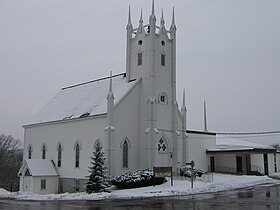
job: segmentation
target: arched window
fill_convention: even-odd
[[[158,146],[158,152],[167,152],[167,146],[163,137],[159,139]]]
[[[158,97],[158,101],[162,104],[168,104],[168,98],[166,93],[165,92],[161,92]]]
[[[30,144],[28,147],[28,159],[31,159],[32,157],[32,148]]]
[[[46,146],[44,143],[42,146],[42,159],[46,159]]]
[[[165,54],[163,53],[161,53],[161,66],[165,66]]]
[[[58,152],[58,158],[57,161],[58,159],[57,166],[60,167],[61,167],[62,151],[62,146],[59,142],[57,150]]]
[[[123,151],[123,168],[128,168],[128,144],[127,140],[125,140],[122,147]]]
[[[138,57],[137,61],[137,64],[138,66],[142,65],[142,57],[143,55],[141,51],[139,52],[138,53],[137,59]]]
[[[77,142],[75,145],[75,167],[78,168],[79,167],[80,159],[80,144]]]

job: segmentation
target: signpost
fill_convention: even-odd
[[[192,160],[190,163],[186,163],[186,165],[190,165],[191,167],[191,188],[193,188],[194,176],[194,169],[193,171],[195,164],[196,163]]]

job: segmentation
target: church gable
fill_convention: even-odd
[[[29,160],[25,160],[18,174],[21,176],[21,175],[28,176],[57,176],[59,175],[54,165],[50,160],[34,159],[27,159]]]
[[[26,125],[30,125],[35,124],[55,121],[59,121],[71,119],[84,118],[91,116],[94,116],[107,113],[107,96],[109,84],[109,77],[106,78],[92,81],[64,88],[43,107],[40,111],[36,113]],[[133,86],[136,81],[126,82],[125,74],[121,74],[113,76],[112,81],[115,99],[115,103],[121,100]]]

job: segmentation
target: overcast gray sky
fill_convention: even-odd
[[[203,101],[207,100],[208,122],[208,130],[215,132],[244,132],[280,130],[280,0],[155,0],[156,14],[159,23],[162,8],[164,11],[166,26],[170,27],[172,7],[175,7],[177,29],[177,98],[181,106],[182,90],[185,87],[188,112],[187,129],[203,130]],[[63,87],[74,84],[107,76],[112,69],[114,74],[125,72],[126,26],[127,21],[128,5],[131,5],[133,26],[137,27],[141,8],[143,8],[143,20],[147,24],[151,8],[151,0],[37,0],[0,0],[0,133],[11,134],[23,140],[23,130],[22,126],[27,119],[36,112]],[[280,142],[279,135],[272,140]]]

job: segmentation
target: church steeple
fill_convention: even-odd
[[[160,16],[160,21],[158,26],[156,22],[155,6],[155,2],[156,1],[152,0],[151,8],[151,12],[149,16],[149,21],[145,24],[143,20],[143,14],[141,9],[139,21],[139,26],[135,28],[132,27],[131,11],[129,6],[128,16],[127,31],[127,40],[126,63],[126,81],[128,82],[135,79],[143,78],[149,76],[153,80],[157,77],[166,80],[172,84],[175,89],[176,85],[176,60],[176,36],[175,13],[173,7],[172,22],[170,30],[166,29],[164,14],[163,9]],[[165,72],[165,70],[169,70],[171,77],[164,77],[164,74],[156,75],[160,72]],[[152,88],[153,96],[155,93],[155,88]],[[152,87],[155,82],[150,82]],[[159,66],[160,71],[156,70]],[[172,91],[172,94],[175,94],[175,91]],[[173,99],[176,99],[175,95]]]
[[[140,100],[143,107],[140,112],[140,116],[147,116],[142,118],[140,123],[141,133],[140,135],[144,134],[149,136],[141,136],[142,139],[147,138],[147,145],[143,148],[146,152],[138,156],[146,160],[150,169],[160,161],[156,157],[158,141],[157,136],[159,129],[166,128],[171,144],[169,149],[170,155],[172,152],[172,159],[169,160],[174,166],[173,170],[176,171],[178,163],[177,158],[178,126],[178,107],[176,99],[176,30],[174,8],[173,11],[173,18],[171,28],[173,30],[166,30],[165,25],[164,13],[162,11],[158,25],[156,25],[155,4],[154,0],[152,0],[151,11],[148,23],[143,24],[142,10],[140,14],[139,27],[132,29],[130,13],[130,8],[129,13],[127,46],[126,69],[126,81],[130,82],[133,80],[141,80],[141,96]],[[168,117],[168,123],[165,122]]]

